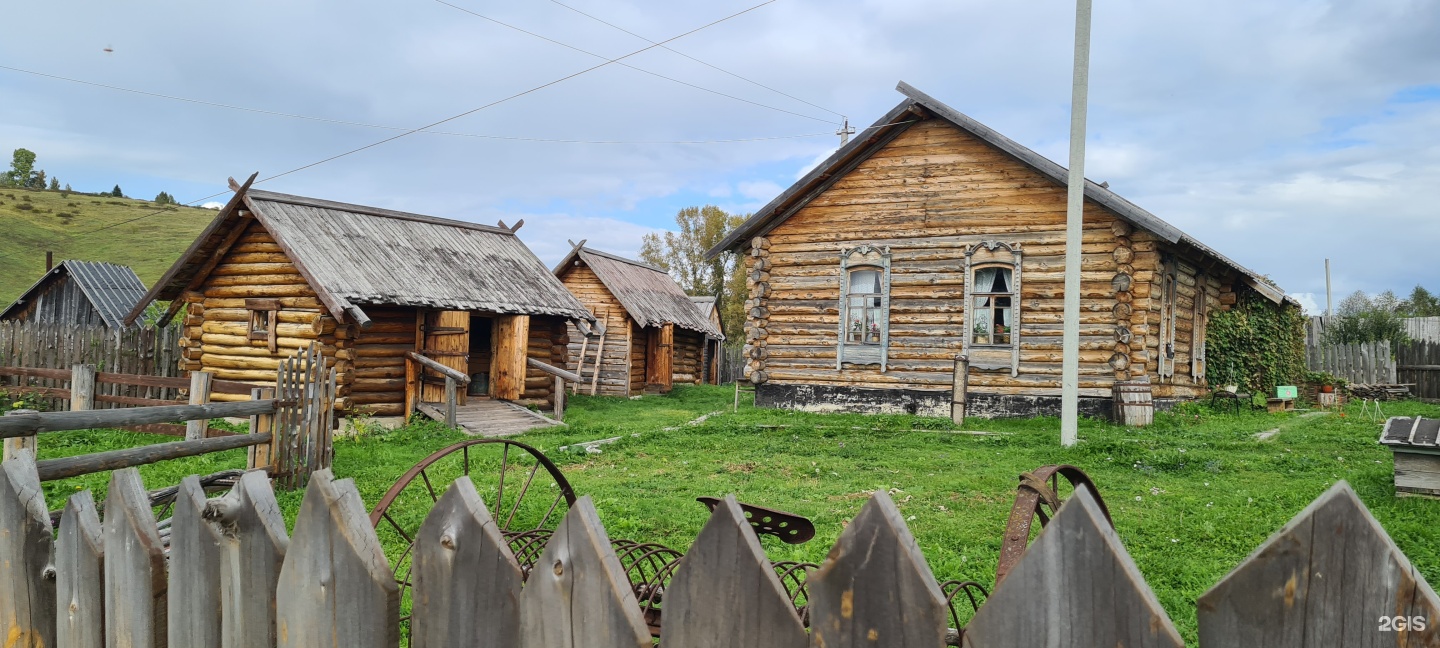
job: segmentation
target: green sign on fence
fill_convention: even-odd
[[[1297,386],[1277,386],[1277,398],[1284,399],[1293,399],[1297,398]]]

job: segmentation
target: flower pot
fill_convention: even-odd
[[[1334,385],[1322,385],[1319,389],[1320,393],[1324,393],[1328,394],[1334,392]]]
[[[1226,385],[1223,387],[1224,391],[1234,394],[1238,391],[1238,385]]]

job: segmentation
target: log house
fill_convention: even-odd
[[[786,408],[949,415],[957,355],[968,356],[968,409],[974,416],[1058,415],[1060,399],[1067,178],[1065,168],[902,82],[898,88],[905,100],[728,235],[709,255],[732,251],[744,255],[748,290],[744,375],[757,385],[756,405]],[[1086,181],[1083,220],[1079,383],[1082,413],[1108,416],[1116,383],[1149,382],[1158,407],[1205,394],[1205,324],[1210,312],[1229,308],[1241,291],[1252,291],[1286,307],[1299,307],[1278,287],[1097,183]]]
[[[101,327],[115,329],[126,327],[125,317],[146,295],[146,287],[130,267],[108,263],[67,260],[48,270],[40,279],[0,313],[0,320],[10,320]]]
[[[708,340],[703,354],[702,369],[703,381],[707,384],[720,384],[720,366],[723,362],[723,345],[725,332],[717,303],[717,297],[712,295],[690,296],[691,301],[699,308],[703,316],[721,333],[722,337]]]
[[[623,396],[635,394],[669,392],[675,384],[700,384],[705,381],[706,353],[724,339],[718,325],[697,307],[668,273],[657,267],[585,247],[581,241],[554,269],[554,275],[576,296],[603,326],[583,332],[572,323],[566,369],[592,378],[596,394]]]
[[[530,405],[551,405],[554,378],[526,364],[527,357],[560,367],[565,357],[567,321],[591,316],[517,237],[513,229],[257,190],[231,182],[236,194],[127,318],[133,321],[152,300],[170,300],[170,313],[183,316],[181,369],[210,371],[222,379],[273,383],[278,364],[297,349],[318,342],[328,364],[337,367],[339,411],[401,417],[415,401],[438,402],[444,400],[444,378],[405,359],[414,351],[472,377],[468,397],[489,397]]]

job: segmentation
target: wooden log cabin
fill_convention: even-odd
[[[968,410],[972,416],[1022,416],[1059,413],[1067,179],[1065,168],[901,82],[902,102],[729,234],[709,254],[740,252],[747,268],[746,376],[757,385],[758,406],[949,415],[958,355],[968,357]],[[1243,291],[1252,291],[1282,307],[1299,307],[1276,286],[1097,183],[1086,181],[1084,204],[1079,386],[1083,413],[1109,415],[1116,384],[1147,383],[1158,407],[1206,393],[1205,331],[1209,313],[1229,308]]]
[[[0,313],[0,320],[61,324],[108,328],[124,328],[126,316],[141,302],[147,291],[145,286],[130,267],[111,263],[67,260],[47,270],[40,279]]]
[[[724,336],[725,332],[718,306],[718,298],[713,295],[703,295],[699,296],[690,296],[691,300],[701,312],[703,316],[720,332],[722,337],[709,339],[704,354],[704,361],[702,367],[703,382],[707,384],[720,384],[720,367],[724,360],[723,349]]]
[[[591,316],[514,233],[519,227],[493,226],[257,190],[230,181],[236,193],[183,256],[165,274],[128,318],[133,321],[151,300],[170,300],[170,314],[183,314],[182,369],[212,371],[217,378],[273,384],[279,361],[311,343],[319,343],[327,362],[337,367],[338,410],[382,416],[406,416],[417,402],[443,402],[444,378],[407,357],[413,351],[470,376],[469,395],[543,406],[553,403],[554,378],[527,364],[527,357],[559,368],[565,362],[568,320]]]
[[[699,384],[705,381],[706,356],[724,336],[717,325],[702,313],[670,275],[660,268],[586,247],[583,240],[554,269],[554,275],[576,296],[596,319],[596,328],[571,326],[567,368],[592,382],[587,386],[596,394],[627,396],[634,394],[670,392],[674,384]]]

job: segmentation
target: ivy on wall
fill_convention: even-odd
[[[1241,290],[1235,305],[1228,311],[1211,311],[1206,332],[1206,373],[1208,382],[1213,386],[1235,384],[1248,391],[1270,393],[1278,385],[1297,385],[1303,382],[1306,369],[1304,324],[1305,318],[1298,306],[1285,302],[1275,304],[1251,290]]]

